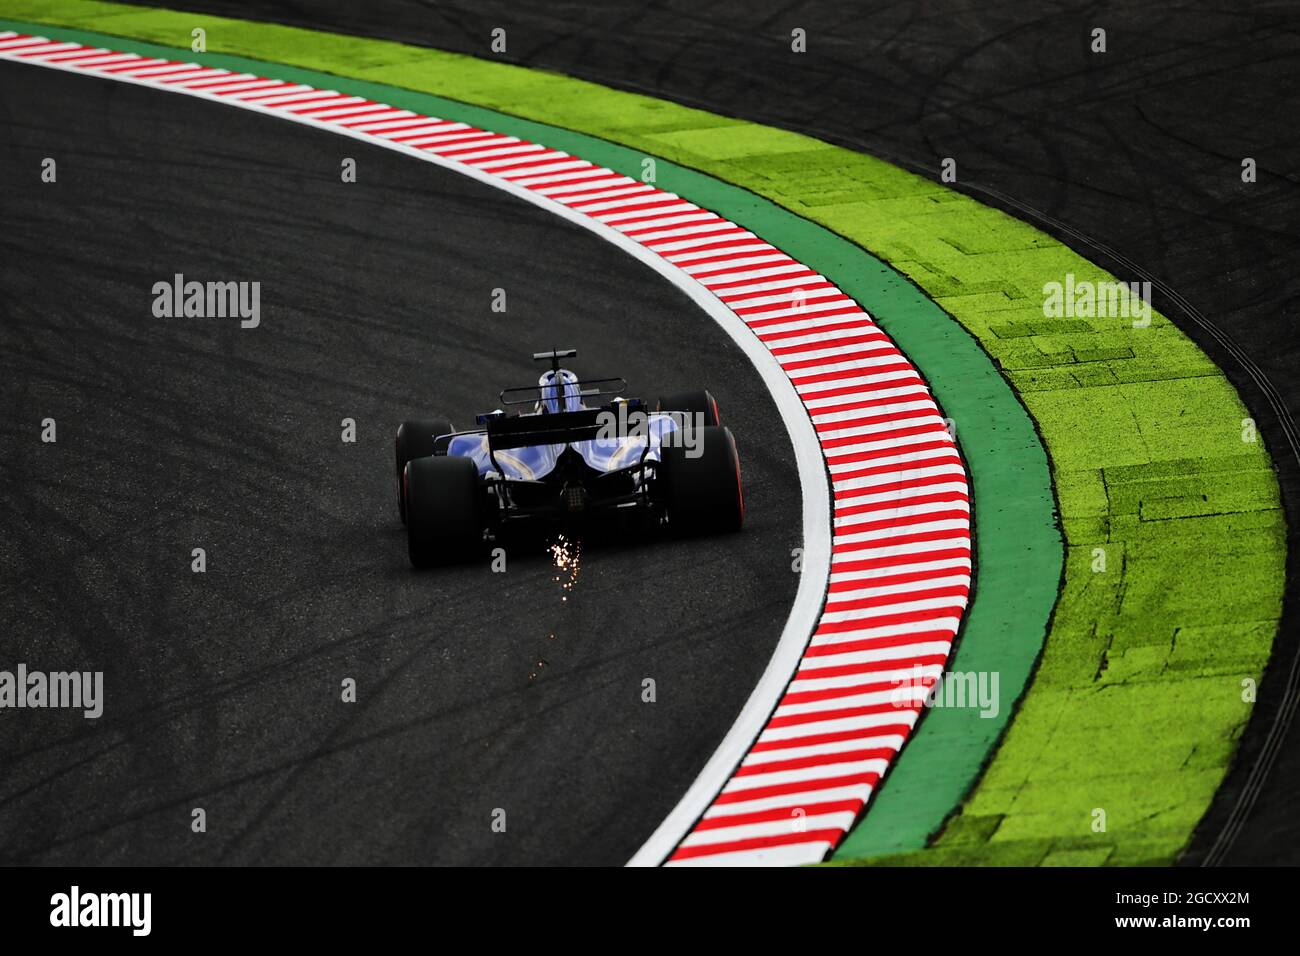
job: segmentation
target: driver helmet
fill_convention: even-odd
[[[547,370],[539,377],[539,385],[541,398],[534,408],[537,412],[557,413],[563,411],[575,411],[581,409],[581,399],[577,376],[568,370]]]

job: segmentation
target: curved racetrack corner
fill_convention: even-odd
[[[1295,8],[1277,4],[1232,10],[1201,0],[1172,9],[1156,4],[1106,8],[1075,0],[1050,6],[902,3],[867,9],[817,0],[790,8],[775,4],[606,3],[595,8],[527,7],[502,0],[429,4],[386,0],[360,8],[344,3],[313,4],[310,10],[216,0],[160,0],[158,4],[417,43],[485,57],[492,29],[506,28],[510,45],[502,58],[801,132],[935,175],[942,157],[958,158],[958,188],[1027,220],[1125,279],[1156,279],[1154,305],[1183,329],[1227,374],[1256,420],[1275,461],[1288,521],[1288,552],[1300,548],[1300,462],[1294,454],[1300,405],[1300,343],[1293,319],[1300,278],[1293,266],[1299,252],[1300,191],[1290,173],[1300,161],[1293,111],[1277,108],[1300,98],[1300,45]],[[1296,561],[1289,565],[1284,613],[1271,664],[1234,768],[1184,859],[1239,863],[1296,863],[1300,753],[1295,726],[1270,742],[1275,725],[1285,732],[1294,706],[1293,669],[1300,651]],[[1216,845],[1247,790],[1255,796],[1232,850]],[[1108,30],[1109,52],[1089,59],[1087,42],[1098,25]],[[1258,159],[1260,180],[1246,191],[1239,178],[1244,155]],[[798,26],[807,32],[809,54],[790,57],[790,30]],[[1269,750],[1278,762],[1263,782],[1249,778]]]
[[[584,231],[468,179],[376,149],[261,117],[101,81],[0,63],[0,117],[13,134],[0,155],[5,181],[33,184],[3,192],[5,320],[0,325],[0,497],[6,641],[33,663],[104,670],[113,705],[97,723],[50,711],[5,727],[0,859],[44,863],[623,863],[664,816],[724,734],[768,660],[798,584],[789,554],[799,543],[799,488],[788,441],[760,379],[724,333],[648,270]],[[534,378],[527,352],[556,345],[580,348],[580,370],[624,375],[638,394],[710,385],[741,445],[750,522],[738,538],[584,549],[576,586],[566,593],[545,554],[510,555],[507,574],[476,566],[421,576],[410,572],[392,498],[391,436],[397,420],[420,411],[446,412],[458,423],[495,402],[498,388]],[[190,278],[261,282],[261,327],[245,331],[223,320],[158,320],[151,315],[152,285],[179,272]],[[58,158],[58,183],[39,186],[33,174],[45,156]],[[37,422],[57,419],[58,444],[40,446]],[[208,834],[191,839],[190,810],[207,810]],[[342,678],[358,680],[358,703],[339,703]],[[340,182],[341,157],[357,158],[357,183]],[[340,441],[342,418],[357,421],[356,444]],[[194,547],[206,549],[207,573],[190,572]],[[643,679],[656,680],[657,703],[641,702]],[[506,289],[507,313],[490,311],[495,288]],[[496,808],[507,810],[507,833],[490,830]]]

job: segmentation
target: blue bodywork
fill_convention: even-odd
[[[495,459],[500,471],[494,466],[488,445],[488,436],[483,433],[459,434],[450,439],[446,454],[473,459],[481,477],[500,475],[506,479],[535,481],[543,479],[552,472],[566,447],[572,447],[592,470],[603,474],[636,465],[645,457],[653,461],[659,461],[659,450],[666,436],[679,429],[678,423],[670,414],[644,412],[646,421],[641,435],[576,442],[571,445],[557,444],[539,445],[496,450]],[[584,410],[576,375],[562,368],[559,372],[548,371],[539,379],[540,399],[533,414],[539,416],[566,411]]]

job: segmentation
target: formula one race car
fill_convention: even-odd
[[[417,567],[461,561],[481,553],[488,542],[497,540],[508,527],[633,517],[680,534],[736,531],[742,527],[744,511],[739,463],[733,434],[720,424],[716,402],[707,390],[661,397],[653,412],[641,400],[620,397],[627,384],[621,379],[580,379],[559,362],[576,356],[576,349],[537,353],[532,358],[552,363],[535,386],[505,389],[499,394],[502,407],[527,409],[511,414],[501,409],[477,415],[477,429],[456,432],[446,420],[403,421],[395,438],[399,512],[407,528],[410,561]]]

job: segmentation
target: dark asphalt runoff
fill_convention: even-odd
[[[1229,4],[1216,0],[1107,4],[1081,0],[834,2],[615,0],[589,4],[521,3],[498,0],[377,0],[361,5],[336,0],[291,4],[259,0],[159,0],[164,5],[405,41],[536,66],[810,134],[937,176],[941,157],[956,157],[960,188],[1035,224],[1126,280],[1154,280],[1156,306],[1184,329],[1227,372],[1250,409],[1278,466],[1290,528],[1289,553],[1300,554],[1300,476],[1294,420],[1300,413],[1300,82],[1300,6],[1288,2]],[[1221,839],[1276,726],[1300,645],[1300,562],[1291,560],[1281,635],[1234,769],[1186,856],[1188,863],[1300,863],[1300,727],[1272,742],[1278,756],[1233,841]],[[1258,163],[1258,182],[1243,185],[1240,164],[1248,156]],[[492,30],[507,30],[507,53],[489,53]],[[807,53],[791,54],[792,29],[806,30]],[[1106,29],[1107,53],[1088,49],[1094,28]]]
[[[0,711],[0,863],[623,864],[674,805],[734,720],[772,652],[797,588],[790,553],[800,542],[800,493],[790,443],[761,381],[726,335],[666,281],[592,234],[463,176],[345,138],[229,108],[101,80],[3,62],[0,76],[0,540],[0,669],[104,671],[104,712],[96,721],[62,710]],[[417,574],[409,567],[394,498],[392,435],[401,418],[443,413],[459,425],[496,404],[499,388],[537,381],[531,351],[577,347],[580,373],[626,376],[632,395],[711,387],[739,441],[750,523],[739,536],[683,542],[612,543],[583,547],[575,581],[540,549],[511,551],[503,574],[483,564]],[[156,318],[152,286],[179,274],[202,281],[260,282],[260,325],[245,330],[235,318]],[[341,182],[343,158],[356,159],[357,183]],[[44,158],[56,160],[57,182],[41,183]],[[355,420],[356,443],[342,442],[343,419]],[[494,289],[505,289],[507,312],[493,313]],[[205,549],[206,572],[192,571],[193,549]],[[41,442],[45,419],[54,419],[56,443]],[[341,701],[347,678],[356,681],[356,703]],[[194,810],[205,811],[206,833],[193,833]]]

